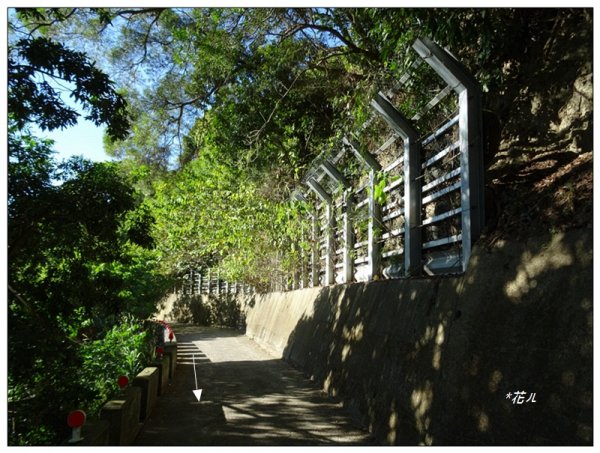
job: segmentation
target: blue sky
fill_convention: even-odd
[[[55,141],[54,149],[57,153],[55,157],[59,160],[66,159],[74,155],[81,155],[90,160],[95,161],[106,161],[111,159],[104,153],[103,142],[103,138],[104,128],[97,127],[92,123],[80,117],[77,125],[62,130],[48,131],[41,131],[36,128],[31,128],[35,136],[49,138]]]
[[[51,85],[56,91],[67,106],[77,111],[80,115],[76,125],[63,129],[59,129],[51,131],[42,131],[35,124],[31,124],[32,132],[35,136],[42,138],[49,138],[55,141],[53,149],[57,152],[55,157],[59,160],[66,159],[74,155],[81,156],[93,161],[106,161],[111,159],[104,153],[103,138],[105,127],[99,127],[85,119],[86,112],[82,109],[81,105],[75,102],[70,96],[70,89],[74,89],[74,84],[66,82],[62,80],[57,80],[50,77],[42,78]]]
[[[82,111],[81,105],[74,102],[70,95],[70,91],[74,88],[74,84],[55,78],[38,75],[37,79],[46,81],[58,93],[65,104],[78,112],[80,116],[76,125],[61,130],[47,131],[42,131],[34,123],[30,123],[29,125],[34,136],[41,138],[47,138],[51,139],[55,142],[53,147],[56,152],[55,156],[58,160],[67,159],[74,155],[81,156],[93,161],[106,161],[112,159],[104,153],[103,138],[105,127],[98,127],[91,122],[84,119],[86,112]],[[7,12],[8,15],[15,14],[11,7]]]

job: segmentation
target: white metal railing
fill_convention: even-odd
[[[275,291],[376,279],[459,273],[466,270],[473,242],[479,237],[484,223],[484,186],[481,123],[481,91],[475,79],[451,54],[427,38],[419,38],[412,44],[417,57],[408,70],[390,90],[378,93],[371,101],[373,112],[352,137],[345,137],[329,159],[324,151],[316,158],[303,180],[308,190],[296,189],[294,197],[312,205],[310,231],[301,233],[313,245],[309,250],[301,250],[297,269],[288,273],[278,272],[273,276],[270,290]],[[426,102],[417,114],[413,111],[407,117],[393,104],[413,72],[423,64],[439,78],[435,94],[429,87],[419,93]],[[183,279],[182,292],[190,294],[237,294],[255,291],[247,285],[224,282],[213,269],[190,270]],[[369,130],[378,121],[388,128],[383,142],[368,149],[355,138]],[[346,173],[341,158],[354,160],[362,172],[359,180]],[[454,108],[439,118],[434,114],[447,103]],[[437,128],[427,118],[435,115]],[[391,180],[381,187],[382,176]]]
[[[358,131],[365,131],[378,118],[382,118],[391,130],[382,144],[369,151],[354,139],[345,138],[340,152],[332,159],[320,157],[317,167],[312,169],[304,180],[309,190],[304,200],[309,200],[309,192],[315,194],[312,235],[313,251],[309,265],[311,277],[302,279],[300,287],[372,279],[383,276],[404,277],[420,275],[464,272],[470,256],[472,243],[479,235],[484,222],[482,142],[481,137],[481,93],[477,82],[451,54],[427,38],[419,38],[412,45],[418,56],[409,69],[390,91],[376,95],[371,102],[374,112]],[[409,72],[424,62],[428,63],[444,85],[419,112],[407,119],[393,104],[391,99],[410,78]],[[419,128],[421,119],[453,95],[458,114],[449,115],[437,129],[422,136]],[[344,151],[361,163],[368,181],[353,188],[337,164]],[[382,173],[387,174],[394,171],[394,179],[383,188],[384,195],[397,198],[380,206],[374,195]],[[383,167],[377,159],[397,143],[403,151]],[[366,229],[357,242],[357,218],[366,219]],[[364,191],[366,196],[358,203],[355,198]],[[336,189],[327,189],[328,179]]]
[[[205,267],[199,268],[191,268],[180,278],[177,290],[182,294],[191,296],[198,295],[235,295],[250,294],[255,292],[254,288],[247,284],[236,282],[229,282],[225,279],[221,279],[218,272],[213,269]]]

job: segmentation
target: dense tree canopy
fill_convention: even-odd
[[[68,127],[76,123],[79,113],[67,105],[45,77],[71,83],[66,89],[94,123],[107,125],[107,134],[114,139],[124,137],[128,131],[125,99],[115,91],[113,82],[81,53],[71,50],[61,43],[32,33],[9,44],[8,216],[8,369],[9,399],[13,428],[10,432],[10,444],[56,444],[65,438],[65,413],[82,404],[93,414],[116,386],[115,373],[134,373],[143,362],[149,337],[139,323],[155,311],[157,302],[164,294],[169,279],[159,271],[158,257],[150,232],[154,217],[140,206],[141,200],[128,175],[117,163],[94,163],[76,157],[61,163],[54,159],[51,141],[37,139],[30,131],[30,124],[49,130]],[[61,14],[49,14],[59,20],[65,19]],[[24,17],[43,17],[29,12]]]
[[[120,101],[107,111],[125,129],[127,117],[131,122],[130,134],[113,134],[104,143],[108,152],[120,160],[120,167],[129,173],[138,188],[148,197],[143,205],[156,216],[161,256],[174,269],[206,263],[221,264],[226,275],[251,279],[257,269],[239,265],[229,268],[230,254],[244,243],[260,244],[274,217],[297,219],[297,206],[290,203],[290,195],[314,157],[339,145],[339,138],[353,130],[369,116],[372,93],[390,86],[415,58],[410,46],[416,36],[425,35],[448,47],[475,73],[485,91],[496,93],[483,99],[502,118],[511,106],[504,100],[519,93],[519,77],[529,56],[552,43],[559,24],[567,20],[585,19],[586,11],[522,9],[242,8],[40,8],[18,11],[12,43],[11,77],[17,84],[16,69],[28,59],[25,44],[42,43],[56,47],[61,65],[48,67],[67,77],[70,65],[95,68],[88,60],[93,60],[116,80],[120,92],[109,99],[127,99],[127,116],[122,113]],[[79,99],[85,108],[95,106],[87,101],[102,99],[100,93],[89,97],[84,91]],[[104,77],[92,87],[112,88]],[[272,241],[283,245],[289,238],[283,233]],[[251,207],[240,208],[242,199],[252,201]],[[253,252],[249,246],[243,256],[246,261]],[[88,79],[80,69],[72,75]],[[282,229],[300,231],[300,226]],[[408,114],[416,107],[407,104]],[[27,97],[36,99],[34,90]]]
[[[13,122],[9,134],[8,275],[9,364],[8,369],[12,401],[31,398],[28,412],[36,416],[29,421],[47,432],[36,441],[46,442],[52,439],[52,433],[47,431],[56,421],[56,410],[67,411],[80,401],[96,397],[77,376],[82,366],[82,329],[89,327],[87,338],[95,340],[113,327],[125,313],[145,320],[154,310],[156,302],[164,293],[167,281],[159,272],[158,258],[149,235],[151,218],[137,207],[140,202],[126,176],[113,163],[93,163],[77,158],[59,164],[52,159],[51,142],[38,140],[25,129],[19,131]]]
[[[68,40],[85,34],[95,43],[95,58],[105,61],[117,79],[127,88],[136,131],[129,139],[113,146],[111,151],[119,156],[129,155],[162,166],[183,164],[193,158],[207,141],[223,149],[223,155],[245,153],[255,157],[257,165],[266,160],[275,164],[288,159],[287,152],[275,152],[292,141],[300,151],[291,164],[306,165],[308,156],[316,154],[335,130],[348,124],[366,108],[371,93],[402,72],[410,61],[410,45],[417,35],[426,35],[458,51],[489,90],[501,82],[503,61],[527,52],[527,45],[544,28],[536,28],[537,23],[554,20],[555,15],[552,11],[501,9],[342,9],[326,8],[284,9],[202,8],[192,9],[141,8],[137,9],[65,9],[62,14],[71,16],[47,32]]]
[[[84,53],[71,50],[61,43],[43,36],[37,36],[32,32],[20,30],[13,22],[12,31],[13,41],[9,43],[8,62],[8,107],[13,121],[21,128],[32,121],[43,129],[50,130],[74,125],[80,115],[77,111],[66,105],[56,87],[51,81],[72,84],[73,88],[68,88],[69,94],[88,114],[84,117],[97,125],[106,124],[108,134],[112,139],[123,138],[127,135],[129,124],[126,111],[126,103],[122,95],[117,93],[111,80],[89,60]],[[20,12],[23,19],[37,19],[44,20],[54,17],[59,21],[67,18],[58,11],[50,11],[47,18],[43,13],[27,9]]]

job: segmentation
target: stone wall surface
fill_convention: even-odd
[[[333,286],[254,296],[246,301],[246,333],[263,347],[297,366],[332,395],[340,398],[356,419],[368,427],[381,443],[395,445],[592,445],[593,388],[592,373],[593,296],[592,229],[583,229],[536,238],[524,242],[498,241],[492,245],[475,245],[467,273],[455,277],[396,280]],[[515,392],[526,391],[522,404],[513,403]]]

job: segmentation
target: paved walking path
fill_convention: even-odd
[[[174,328],[178,342],[178,364],[174,379],[159,401],[136,440],[136,445],[371,445],[369,434],[355,427],[340,405],[329,398],[299,372],[284,362],[271,356],[246,337],[232,330],[186,326]],[[203,389],[201,401],[197,402],[193,392],[195,388],[192,354],[196,356],[198,387]]]

